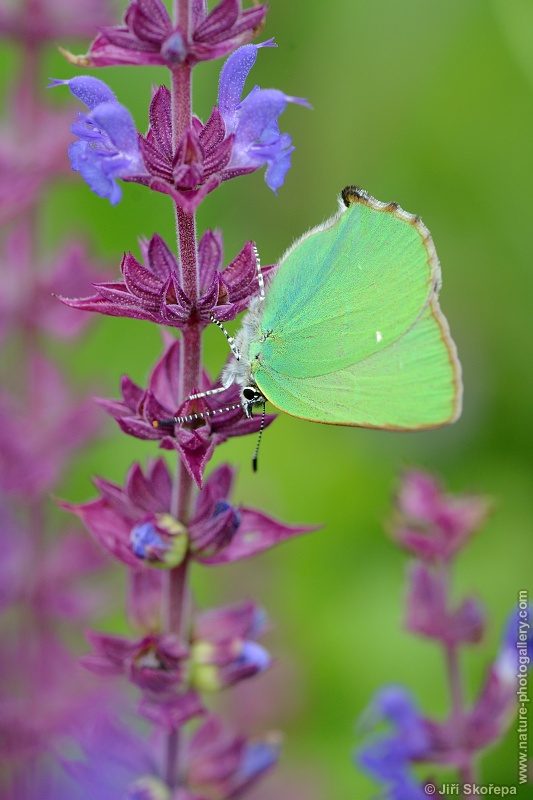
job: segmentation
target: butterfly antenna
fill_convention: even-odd
[[[257,472],[258,462],[258,454],[262,436],[264,428],[265,418],[265,403],[262,404],[261,422],[256,445],[252,461],[252,467],[254,472]]]
[[[210,318],[211,322],[215,324],[222,331],[226,338],[230,347],[231,351],[236,359],[240,361],[240,351],[236,346],[234,337],[232,337],[219,320],[212,314],[210,314]]]
[[[170,418],[152,421],[152,426],[157,429],[161,427],[170,426],[191,422],[204,419],[208,417],[242,408],[242,405],[240,403],[218,409],[182,416],[178,416]]]
[[[216,388],[192,394],[188,396],[187,400],[201,399],[207,397],[218,394],[225,391],[229,387],[221,386]]]
[[[257,281],[258,281],[260,297],[261,299],[265,299],[265,291],[264,280],[261,268],[259,253],[255,244],[253,246],[256,262]]]

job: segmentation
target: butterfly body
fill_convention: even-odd
[[[292,416],[326,423],[403,430],[430,428],[454,421],[460,415],[462,390],[460,366],[446,320],[439,307],[440,267],[431,237],[421,220],[391,203],[381,203],[357,187],[347,187],[342,194],[343,205],[337,214],[299,239],[284,255],[264,297],[255,298],[235,339],[235,357],[221,375],[224,387],[236,382],[241,388],[241,401],[247,416],[267,399]]]

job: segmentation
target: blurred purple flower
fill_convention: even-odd
[[[57,179],[60,174],[70,174],[66,150],[71,139],[68,127],[72,117],[72,110],[51,110],[37,105],[33,112],[31,137],[20,137],[20,122],[29,99],[23,91],[14,93],[6,111],[6,119],[0,128],[0,223],[3,224],[17,217],[40,200],[42,191],[51,178]]]
[[[478,496],[461,495],[453,496],[444,493],[438,481],[430,475],[417,471],[409,471],[404,474],[397,498],[397,517],[393,523],[393,535],[398,542],[423,560],[432,561],[449,561],[483,523],[490,509],[488,499]]]
[[[230,437],[244,435],[258,431],[261,424],[259,416],[249,419],[243,413],[238,386],[234,385],[216,396],[186,401],[179,405],[178,377],[180,373],[181,345],[179,340],[167,339],[168,344],[162,357],[156,364],[149,379],[147,390],[143,390],[126,376],[122,378],[121,386],[123,395],[123,400],[99,400],[99,404],[114,417],[122,430],[130,436],[147,440],[160,440],[162,449],[177,449],[188,471],[200,488],[203,484],[203,472],[215,448]],[[183,424],[158,424],[163,421],[178,415],[188,415],[199,414],[199,418]],[[208,376],[204,371],[201,385],[196,389],[203,391],[214,387]],[[275,419],[274,415],[266,415],[265,427]]]
[[[133,119],[128,109],[119,103],[110,88],[102,81],[91,76],[79,76],[68,80],[53,80],[50,86],[67,85],[73,95],[82,101],[89,110],[88,114],[79,114],[79,121],[72,125],[71,132],[80,138],[69,146],[69,156],[73,170],[78,171],[94,193],[101,197],[109,199],[111,206],[121,202],[122,192],[116,178],[124,178],[144,173],[145,169],[139,149],[138,136]]]
[[[256,510],[243,507],[233,507],[227,500],[233,480],[233,470],[223,465],[211,474],[197,500],[196,510],[186,529],[191,557],[205,564],[217,564],[239,560],[261,552],[295,535],[314,530],[310,527],[285,525]],[[145,562],[133,553],[131,533],[139,523],[158,519],[159,515],[170,515],[172,492],[172,478],[162,458],[151,464],[146,477],[137,463],[130,469],[124,489],[100,478],[95,481],[101,496],[96,500],[80,505],[62,503],[63,507],[79,516],[93,537],[116,558],[134,569],[140,569]]]
[[[61,305],[53,295],[60,293],[78,294],[89,289],[92,283],[102,276],[88,258],[83,243],[77,242],[66,243],[59,252],[53,255],[46,264],[40,265],[39,275],[32,274],[30,235],[26,224],[22,223],[11,231],[5,241],[5,251],[0,262],[0,279],[2,283],[2,291],[0,295],[0,340],[10,332],[22,326],[27,330],[34,330],[58,337],[70,339],[80,334],[90,320],[89,315],[79,314]]]
[[[194,303],[186,296],[181,287],[178,261],[162,238],[157,234],[149,241],[139,242],[145,267],[130,253],[124,255],[121,265],[123,280],[110,283],[94,283],[97,294],[91,297],[79,298],[60,297],[64,304],[73,308],[116,316],[147,320],[164,325],[182,328],[193,322],[210,323],[212,313],[220,320],[234,319],[248,304],[250,300],[258,291],[256,259],[252,243],[248,242],[237,256],[222,271],[222,250],[220,237],[208,230],[199,243],[199,265],[201,278],[199,300]],[[262,273],[266,276],[273,267],[267,267]]]
[[[176,688],[183,684],[187,674],[187,661],[190,651],[177,637],[171,634],[162,635],[150,634],[137,640],[131,640],[121,637],[93,632],[89,632],[87,636],[93,648],[93,654],[84,657],[82,662],[85,667],[100,675],[123,675],[132,683],[144,691],[156,694],[165,693],[172,688]]]
[[[495,660],[489,670],[485,683],[475,704],[468,716],[468,729],[470,744],[473,749],[487,746],[500,738],[507,729],[517,710],[517,701],[522,708],[528,700],[527,687],[528,675],[533,659],[533,606],[522,607],[511,614],[505,627],[500,648]],[[523,723],[519,716],[518,727]]]
[[[163,634],[151,633],[136,640],[90,631],[87,635],[94,652],[82,659],[83,666],[100,675],[123,675],[143,692],[138,711],[152,722],[169,730],[174,730],[205,712],[200,696],[189,687],[189,648],[173,634]]]
[[[218,105],[226,130],[226,135],[233,135],[233,143],[229,168],[254,170],[266,165],[265,181],[275,194],[284,181],[286,174],[290,167],[290,159],[293,149],[290,136],[279,132],[278,118],[284,111],[288,102],[311,107],[305,99],[293,97],[275,89],[261,89],[257,86],[245,97],[241,99],[246,79],[256,60],[258,48],[275,45],[272,40],[256,45],[246,45],[240,48],[227,59],[221,72],[219,86]]]
[[[457,608],[453,608],[449,593],[449,583],[444,575],[427,565],[418,561],[411,565],[408,583],[407,614],[406,625],[408,630],[440,641],[447,645],[456,645],[462,643],[478,643],[483,636],[485,616],[483,609],[478,601],[473,598],[466,598]]]
[[[425,722],[417,710],[411,697],[403,688],[392,686],[380,690],[363,716],[362,723],[365,728],[369,724],[376,727],[381,723],[388,723],[391,729],[377,734],[357,752],[357,761],[363,770],[379,781],[385,783],[387,792],[386,797],[392,800],[422,800],[427,796],[422,787],[416,780],[411,769],[412,762],[426,759],[431,747],[431,741]]]
[[[47,491],[55,484],[68,456],[95,434],[98,424],[93,403],[88,400],[75,402],[71,398],[58,370],[42,357],[35,357],[28,362],[29,375],[28,406],[0,389],[0,486],[4,491],[20,495],[27,501],[32,497]]]
[[[36,629],[31,635],[19,640],[16,648],[3,648],[0,654],[0,672],[2,679],[0,690],[0,762],[9,775],[9,765],[37,759],[41,754],[51,753],[60,736],[66,736],[79,719],[92,720],[95,702],[107,702],[107,696],[88,673],[84,674],[73,655],[67,651],[63,645],[50,630],[49,620],[36,618]]]
[[[200,690],[217,690],[258,674],[270,666],[271,660],[268,652],[254,641],[264,631],[265,623],[264,613],[251,602],[244,602],[235,605],[218,608],[198,614],[194,619],[191,654],[193,664],[192,673],[192,683]]]
[[[196,730],[192,735],[187,755],[187,785],[196,793],[193,797],[215,796],[229,800],[239,797],[256,783],[264,774],[275,766],[279,755],[279,737],[275,734],[261,741],[248,741],[242,736],[231,733],[216,716],[210,715]]]
[[[80,38],[92,35],[95,29],[112,22],[113,17],[113,3],[109,0],[84,0],[83,4],[73,4],[71,0],[31,0],[27,4],[14,3],[10,0],[1,0],[0,5],[0,37],[40,43],[47,41],[56,42],[65,38]]]
[[[253,8],[242,10],[240,0],[223,0],[208,13],[206,0],[197,0],[192,4],[191,35],[187,40],[183,31],[173,24],[162,0],[132,0],[125,14],[124,25],[104,28],[93,42],[87,56],[71,57],[72,62],[91,66],[104,66],[121,64],[174,66],[185,62],[193,66],[196,62],[223,57],[240,45],[250,41],[263,21],[267,10],[266,5],[257,5]]]
[[[121,797],[130,800],[170,800],[170,791],[163,793],[166,788],[159,773],[158,759],[151,743],[147,738],[142,738],[133,725],[111,720],[102,715],[101,719],[91,725],[87,725],[77,738],[84,757],[76,759],[63,759],[63,765],[71,780],[70,791],[48,800],[116,800]],[[144,794],[140,793],[143,786],[147,789]]]

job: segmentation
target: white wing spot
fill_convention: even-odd
[[[379,342],[382,340],[382,336],[381,332],[377,331],[376,332],[376,341]]]

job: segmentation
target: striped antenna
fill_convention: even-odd
[[[200,413],[183,416],[178,416],[171,418],[159,420],[153,420],[152,426],[157,429],[161,427],[170,426],[196,421],[212,416],[241,408],[242,410],[242,405],[239,403],[233,405]]]
[[[228,332],[220,321],[212,314],[210,314],[210,318],[211,322],[218,326],[220,330],[224,333],[230,347],[231,351],[236,359],[240,361],[240,352],[235,344],[235,340]]]
[[[258,454],[262,436],[264,428],[265,418],[265,404],[263,401],[262,407],[261,422],[258,435],[258,439],[256,445],[252,461],[252,467],[254,472],[257,472],[258,462]]]
[[[263,275],[261,269],[259,253],[255,244],[253,244],[253,248],[255,256],[256,261],[257,281],[258,279],[260,298],[264,300],[265,298],[265,291],[264,280]]]
[[[208,390],[201,392],[189,395],[187,399],[190,400],[199,399],[218,394],[225,391],[228,387],[222,386],[214,389]]]

